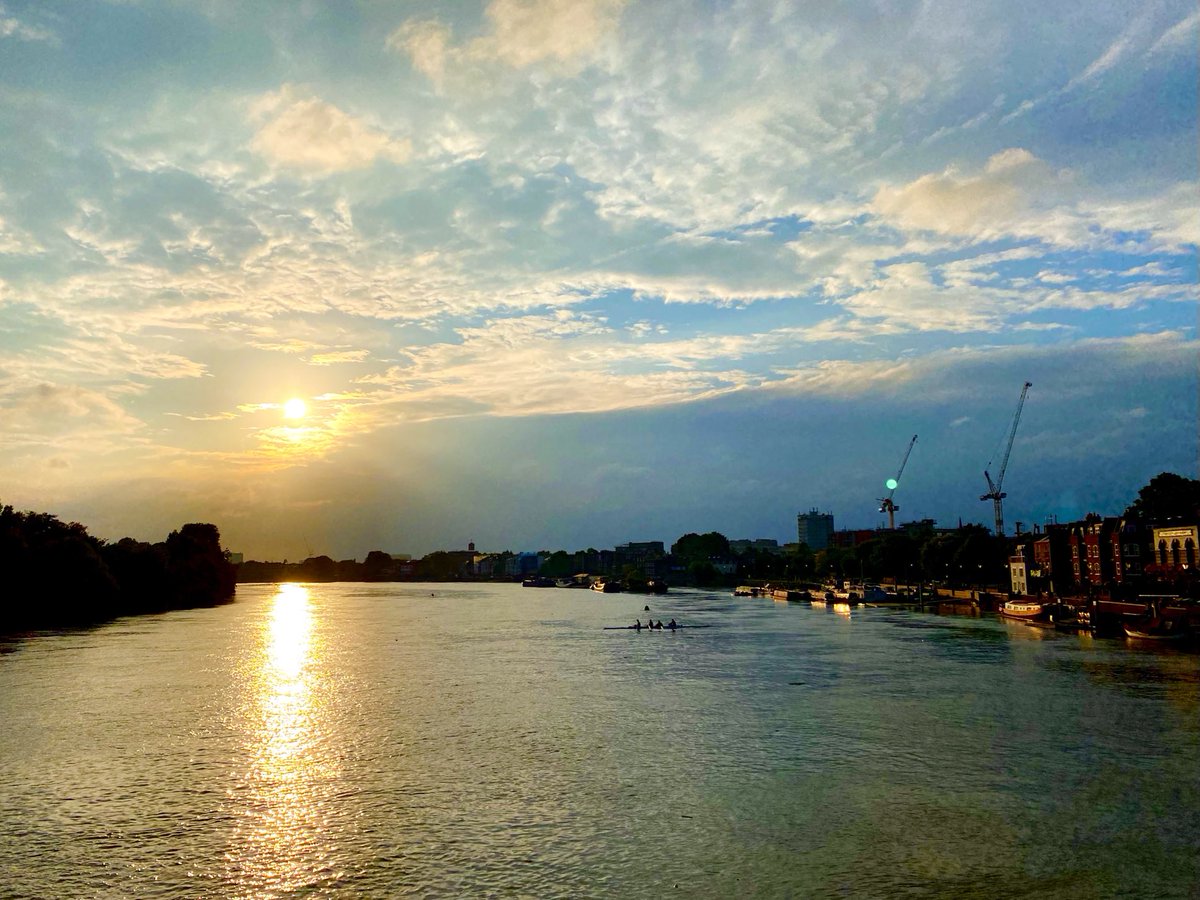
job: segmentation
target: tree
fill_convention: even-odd
[[[702,587],[718,585],[722,580],[721,575],[708,560],[695,560],[689,564],[687,569],[688,579],[691,583]]]
[[[1125,511],[1125,516],[1137,520],[1144,526],[1160,525],[1175,522],[1191,523],[1200,520],[1200,480],[1191,479],[1172,473],[1164,472],[1155,476],[1139,490],[1138,497]]]
[[[221,549],[219,532],[215,525],[204,523],[189,523],[169,535],[165,544],[167,567],[175,593],[175,605],[185,607],[209,605],[230,599],[234,595],[236,574]]]
[[[326,555],[307,558],[301,565],[301,573],[305,580],[317,582],[325,582],[332,581],[337,577],[338,569],[338,563]]]
[[[540,568],[540,574],[547,577],[558,578],[566,577],[573,574],[574,562],[573,557],[561,549],[549,555]]]
[[[372,550],[367,555],[363,564],[363,578],[368,581],[377,581],[386,579],[391,577],[393,566],[392,557],[388,553],[377,550]]]
[[[818,577],[830,577],[840,579],[846,576],[852,554],[844,548],[836,547],[830,547],[816,552],[814,567]]]
[[[682,536],[672,545],[671,553],[683,562],[688,563],[695,561],[706,561],[716,558],[727,558],[729,554],[729,542],[725,536],[717,532],[710,532],[702,535],[694,533],[689,533]]]
[[[120,587],[122,612],[137,614],[162,611],[170,608],[174,598],[172,585],[164,553],[153,545],[126,537],[116,543],[105,546],[102,550],[102,556]]]

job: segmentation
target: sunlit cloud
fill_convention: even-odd
[[[387,46],[408,54],[414,68],[441,87],[449,70],[460,70],[464,66],[498,64],[518,69],[540,64],[550,64],[563,71],[575,71],[616,29],[626,0],[490,0],[484,11],[488,24],[487,33],[462,43],[456,43],[449,27],[436,19],[407,21],[388,37]]]
[[[260,98],[250,109],[251,119],[261,124],[252,142],[253,149],[270,161],[295,168],[323,172],[362,168],[380,159],[401,163],[408,159],[412,151],[411,142],[406,138],[396,139],[337,108],[290,85],[284,85],[279,91]]]

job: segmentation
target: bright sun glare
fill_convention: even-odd
[[[284,405],[283,410],[285,418],[292,419],[298,419],[303,417],[307,411],[307,407],[305,402],[298,398],[291,398]]]

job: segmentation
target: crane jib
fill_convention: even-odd
[[[981,501],[990,499],[994,502],[995,524],[995,532],[997,536],[1003,536],[1004,532],[1002,500],[1008,495],[1001,490],[1010,457],[1015,437],[1028,391],[1032,384],[1028,381],[1024,383],[1009,432],[1001,464],[997,478],[993,481],[988,470],[984,472],[988,487],[988,492],[981,496]]]

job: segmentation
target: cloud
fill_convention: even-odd
[[[1173,330],[1129,337],[1080,339],[1047,345],[1020,345],[946,348],[897,360],[823,360],[810,365],[779,370],[782,378],[765,383],[762,390],[773,393],[833,396],[843,399],[904,396],[909,404],[934,404],[985,393],[995,371],[1020,372],[1043,391],[1052,386],[1057,400],[1108,395],[1130,381],[1166,375],[1188,377],[1194,383],[1195,358],[1200,349],[1200,341]]]
[[[1194,47],[1195,39],[1194,33],[1200,25],[1200,11],[1195,11],[1166,30],[1147,51],[1147,56],[1154,56],[1160,53],[1173,52],[1179,49]]]
[[[984,239],[995,238],[1017,231],[1034,204],[1035,192],[1054,184],[1057,179],[1047,166],[1023,148],[1011,148],[991,156],[981,174],[965,176],[953,167],[938,175],[925,175],[910,183],[896,187],[884,186],[876,193],[872,206],[876,213],[902,228]]]
[[[885,223],[907,231],[921,232],[974,242],[1034,239],[1057,247],[1109,249],[1138,252],[1185,252],[1200,240],[1200,223],[1195,215],[1195,183],[1176,184],[1152,194],[1126,199],[1112,197],[1085,184],[1068,171],[1056,172],[1024,148],[1011,148],[989,157],[982,171],[970,175],[953,166],[940,173],[924,175],[906,184],[880,186],[871,202],[871,209]]]
[[[411,140],[393,138],[383,131],[315,97],[303,95],[299,88],[285,84],[279,91],[261,97],[251,108],[251,120],[261,124],[251,143],[254,150],[273,163],[303,170],[326,173],[367,167],[379,160],[405,162],[412,154]]]
[[[360,362],[370,357],[370,350],[361,349],[359,350],[338,350],[314,354],[308,360],[310,364],[320,366],[328,366],[341,363]]]
[[[437,20],[413,20],[406,23],[389,36],[386,43],[389,48],[407,52],[414,68],[429,78],[440,88],[446,71],[448,57],[459,55],[451,45],[452,34],[449,28]]]
[[[115,437],[132,435],[142,429],[141,423],[129,414],[117,403],[100,392],[73,385],[11,381],[0,385],[0,416],[6,441],[10,447],[46,446],[79,451],[78,441],[99,442]],[[97,448],[93,445],[85,445],[87,453]]]
[[[587,55],[606,37],[616,30],[626,0],[492,0],[484,11],[492,26],[492,33],[475,41],[472,52],[483,57],[490,56],[516,68],[522,68],[548,60],[561,64],[571,62]]]
[[[29,42],[46,42],[54,44],[60,43],[57,36],[50,30],[36,26],[29,25],[14,17],[4,15],[4,8],[0,5],[0,39],[11,38]]]
[[[928,266],[920,262],[906,262],[881,267],[879,279],[869,288],[838,300],[839,305],[861,318],[878,319],[894,327],[917,331],[994,331],[1000,327],[1005,306],[1002,292],[942,287],[935,283]]]
[[[1129,27],[1115,40],[1082,72],[1071,79],[1062,90],[1064,94],[1088,82],[1093,81],[1113,67],[1131,52],[1132,48],[1137,44],[1149,25],[1149,20],[1143,17],[1135,17]]]
[[[572,72],[588,61],[605,39],[616,32],[626,0],[491,0],[483,11],[490,27],[485,34],[461,44],[454,44],[451,29],[438,20],[410,20],[388,36],[386,43],[389,48],[407,53],[415,69],[428,77],[440,88],[449,72],[461,73],[462,67],[500,65],[515,69],[524,69],[537,65],[547,65],[564,72]]]

